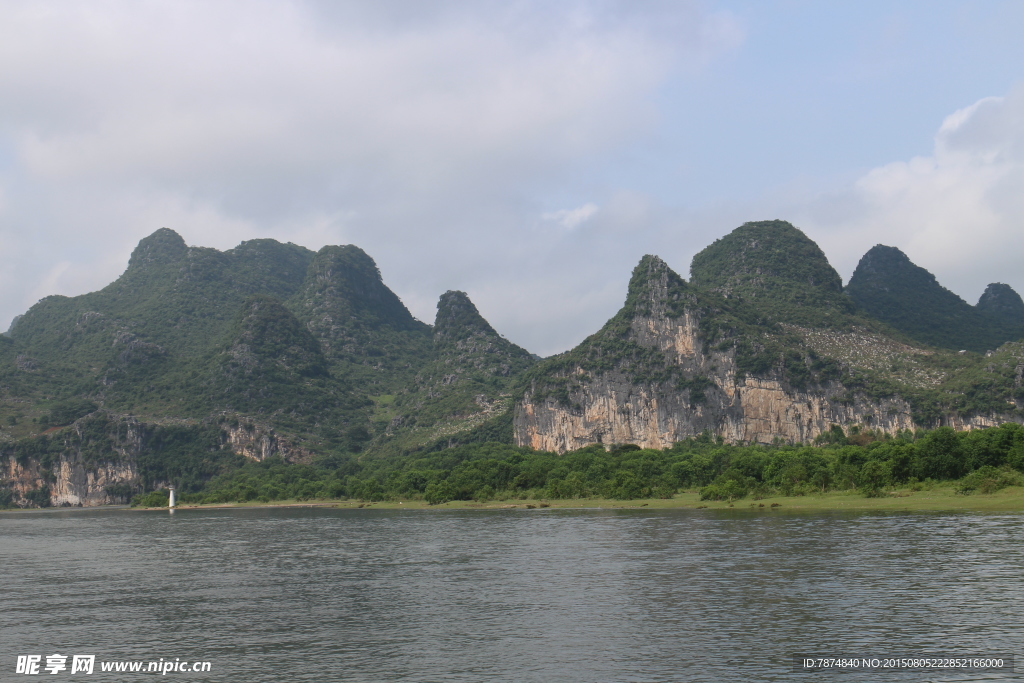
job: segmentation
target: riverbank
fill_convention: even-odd
[[[538,500],[454,501],[432,506],[421,500],[407,500],[368,502],[353,500],[296,501],[287,500],[264,503],[257,502],[198,505],[179,505],[178,509],[250,508],[271,507],[322,507],[348,509],[388,509],[433,510],[451,509],[484,510],[508,509],[533,510],[574,508],[611,509],[728,509],[764,512],[840,510],[861,511],[1024,511],[1024,487],[1009,487],[995,493],[965,495],[956,493],[954,484],[920,491],[902,490],[893,491],[876,498],[867,498],[862,493],[848,491],[787,497],[779,496],[755,500],[748,498],[732,501],[701,501],[697,492],[678,493],[671,499],[614,500],[599,498]]]

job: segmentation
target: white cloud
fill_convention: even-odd
[[[553,212],[547,212],[542,214],[542,219],[548,221],[557,223],[567,230],[572,230],[589,219],[597,213],[599,208],[596,204],[588,203],[573,209],[561,210]]]
[[[243,239],[269,236],[318,248],[326,243],[356,243],[376,257],[390,283],[424,320],[432,318],[433,300],[449,286],[514,289],[530,263],[547,262],[564,243],[532,232],[545,192],[608,153],[650,133],[659,121],[654,91],[673,73],[698,71],[742,41],[742,28],[728,13],[707,13],[699,1],[635,3],[620,0],[474,1],[163,1],[105,0],[93,3],[27,0],[0,4],[0,151],[8,157],[0,168],[0,240],[5,248],[0,258],[0,326],[50,289],[69,295],[101,286],[121,272],[136,241],[163,225],[177,230],[191,243],[227,249]],[[561,269],[534,273],[543,290],[530,304],[541,322],[576,315],[550,293],[581,277],[592,284],[601,272],[590,264],[563,261]],[[573,209],[555,219],[568,227],[599,222],[595,204]],[[518,318],[508,307],[521,305],[509,294],[504,309],[498,296],[495,326]],[[539,351],[548,352],[568,342],[547,337]],[[62,272],[45,276],[56,263],[68,263]]]
[[[1024,88],[1019,87],[1004,97],[988,97],[949,115],[938,129],[932,154],[875,168],[861,177],[852,188],[823,198],[796,213],[819,241],[835,265],[848,277],[862,254],[877,242],[900,248],[916,263],[935,273],[940,282],[973,303],[989,282],[1004,281],[1024,293],[1024,273],[1020,269],[1019,255],[1024,248]]]

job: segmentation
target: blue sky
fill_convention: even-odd
[[[744,31],[743,42],[697,76],[677,78],[662,85],[659,94],[665,113],[657,147],[647,152],[643,163],[621,175],[623,183],[633,174],[652,187],[657,180],[644,177],[660,167],[664,184],[657,192],[662,201],[693,203],[716,199],[756,196],[793,183],[846,182],[877,165],[931,153],[935,132],[947,115],[984,97],[1003,95],[1024,77],[1024,4],[1017,2],[823,2],[769,1],[715,3],[712,7],[732,13]],[[699,163],[672,164],[675,157],[699,159]]]
[[[118,277],[137,241],[162,226],[177,230],[191,244],[228,249],[245,239],[271,237],[317,249],[326,244],[358,244],[376,259],[387,282],[419,318],[431,321],[437,297],[447,289],[465,289],[498,331],[542,356],[567,349],[598,328],[622,303],[630,271],[644,253],[658,253],[685,277],[693,254],[748,219],[787,218],[818,242],[846,280],[864,252],[878,242],[898,247],[972,304],[992,280],[1024,289],[1019,259],[1024,239],[1024,2],[821,2],[790,1],[452,0],[282,0],[71,3],[35,0],[0,5],[0,329],[44,295],[91,292]]]

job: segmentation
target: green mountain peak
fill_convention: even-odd
[[[980,298],[976,306],[978,310],[1011,324],[1019,325],[1024,324],[1024,301],[1019,294],[1008,285],[1001,283],[990,283]]]
[[[481,315],[466,293],[461,291],[450,290],[441,295],[438,301],[434,327],[435,342],[453,341],[475,335],[499,336],[491,326]]]
[[[665,261],[656,255],[648,254],[643,256],[632,272],[628,293],[639,292],[653,283],[662,283],[665,278],[680,277],[668,265]]]
[[[849,313],[853,308],[843,295],[841,277],[829,263],[823,251],[801,231],[786,221],[771,220],[745,223],[694,256],[691,266],[691,284],[733,298],[755,301],[779,320],[795,322],[813,322],[814,315],[804,309],[827,309]]]
[[[312,259],[303,286],[297,296],[299,303],[312,328],[325,328],[346,327],[355,322],[362,326],[374,327],[383,326],[407,330],[426,326],[416,321],[398,297],[384,284],[379,270],[374,260],[360,248],[352,245],[339,246],[324,246]]]
[[[914,263],[898,248],[877,244],[862,257],[846,288],[846,292],[864,312],[923,343],[951,349],[962,349],[983,352],[1024,335],[1024,314],[1008,320],[1000,311],[1024,308],[1019,296],[1006,285],[991,285],[976,308],[940,284],[932,273]]]
[[[505,376],[523,369],[532,363],[532,357],[529,352],[503,338],[481,315],[466,293],[450,290],[441,296],[438,302],[434,330],[434,343],[441,362],[467,370],[474,369],[488,374]]]
[[[141,240],[131,255],[128,266],[129,270],[145,267],[151,265],[160,265],[177,262],[187,255],[188,247],[183,238],[173,230],[166,228],[161,228]]]
[[[638,315],[647,316],[661,310],[668,300],[677,301],[686,287],[686,282],[658,256],[648,254],[643,256],[632,272],[627,291],[627,298],[623,308],[615,318],[622,319],[632,318]]]

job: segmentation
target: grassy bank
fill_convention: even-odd
[[[205,505],[181,505],[180,509],[291,507],[325,507],[346,509],[469,510],[516,509],[527,510],[596,508],[601,509],[702,509],[715,510],[728,509],[764,513],[795,511],[815,511],[838,510],[865,511],[1024,511],[1024,487],[1009,487],[995,493],[964,495],[956,492],[953,484],[920,491],[896,490],[879,497],[869,498],[855,491],[835,492],[797,496],[778,496],[755,500],[746,498],[730,502],[701,500],[698,492],[683,492],[669,498],[618,500],[596,498],[533,500],[526,499],[482,502],[461,500],[432,505],[422,500],[366,502],[355,500],[332,500],[310,501],[283,500],[270,503],[228,503]]]

